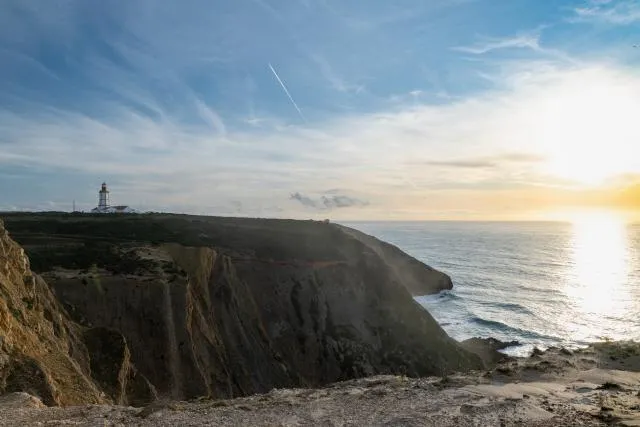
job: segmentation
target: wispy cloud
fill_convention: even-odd
[[[536,163],[542,162],[547,158],[541,155],[525,153],[511,153],[490,157],[465,158],[449,160],[437,160],[415,161],[412,163],[434,166],[438,166],[450,168],[479,169],[503,167],[515,163],[517,164]]]
[[[630,25],[640,21],[640,3],[634,0],[607,1],[601,0],[591,0],[586,2],[583,6],[574,9],[574,14],[570,19],[571,22],[581,22],[604,23],[615,25]]]
[[[9,49],[0,47],[0,58],[5,57],[6,59],[2,61],[6,64],[12,64],[16,65],[16,62],[21,62],[26,63],[27,67],[32,68],[36,70],[42,75],[57,81],[61,78],[55,73],[44,65],[34,57],[23,53],[18,51],[9,50]]]
[[[226,135],[226,128],[222,119],[217,112],[210,108],[205,103],[198,99],[195,103],[197,110],[201,118],[207,122],[213,129],[217,131],[219,135],[224,136]]]
[[[540,51],[541,49],[539,42],[539,34],[523,34],[510,37],[502,38],[488,37],[484,37],[472,46],[462,46],[454,47],[453,49],[458,51],[475,54],[484,54],[496,50],[504,49],[523,48],[531,49],[535,51]]]
[[[365,85],[348,83],[345,79],[338,75],[334,69],[324,57],[318,54],[314,54],[309,57],[317,64],[322,75],[331,85],[335,91],[346,93],[352,92],[357,94],[365,90]]]

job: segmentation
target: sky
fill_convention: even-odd
[[[640,210],[640,0],[180,0],[2,0],[0,6],[0,210],[62,210],[94,208],[101,182],[108,182],[112,202],[146,210],[215,215],[365,220],[474,219],[535,219],[580,209],[618,209],[635,216]]]

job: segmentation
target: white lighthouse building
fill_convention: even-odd
[[[99,192],[99,201],[97,209],[100,210],[106,210],[109,206],[109,191],[108,191],[106,183],[103,182],[101,188]]]
[[[137,213],[137,211],[127,206],[111,206],[109,200],[109,195],[110,193],[107,187],[107,184],[103,182],[100,190],[98,193],[98,206],[90,211],[93,213]]]

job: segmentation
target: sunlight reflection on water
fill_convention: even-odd
[[[525,355],[535,346],[545,348],[551,345],[573,347],[608,338],[640,340],[640,224],[627,224],[625,219],[614,214],[590,214],[576,215],[572,222],[468,222],[356,223],[355,227],[396,245],[422,261],[451,275],[454,283],[454,289],[438,295],[416,297],[417,301],[430,311],[450,335],[459,340],[475,337],[493,337],[506,341],[517,340],[524,345],[510,349],[511,354]]]
[[[567,326],[573,326],[571,334],[576,340],[591,340],[606,336],[612,338],[621,337],[624,331],[612,329],[611,319],[622,320],[632,313],[634,301],[630,280],[630,242],[627,225],[623,219],[613,214],[595,214],[581,216],[572,221],[572,232],[571,245],[569,250],[570,258],[563,291],[567,296],[572,305],[565,313]]]

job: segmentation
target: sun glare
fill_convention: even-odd
[[[637,158],[635,144],[640,138],[637,113],[640,109],[640,101],[635,94],[631,92],[614,76],[593,72],[576,76],[574,80],[563,83],[547,93],[553,95],[541,101],[537,106],[541,121],[536,132],[537,142],[547,155],[546,173],[571,182],[588,186],[600,184],[618,175],[640,171],[640,165]]]

